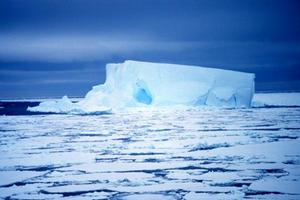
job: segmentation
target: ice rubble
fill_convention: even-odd
[[[106,64],[106,82],[100,85],[94,86],[92,90],[88,92],[83,100],[73,104],[67,97],[57,101],[50,101],[41,103],[38,107],[28,108],[29,111],[44,112],[69,113],[90,113],[108,110],[118,108],[142,106],[164,106],[177,105],[198,106],[203,105],[229,107],[250,107],[254,91],[254,74],[234,71],[203,67],[172,64],[132,61],[128,60],[123,63],[111,64]]]

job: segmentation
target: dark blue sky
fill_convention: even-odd
[[[101,0],[97,1],[61,0],[0,0],[0,98],[21,98],[61,96],[65,94],[72,96],[83,96],[93,85],[101,83],[105,80],[105,63],[112,62],[122,62],[127,59],[160,62],[180,63],[215,67],[256,73],[256,90],[261,91],[269,90],[276,91],[283,91],[300,90],[300,1],[296,0],[177,0],[170,1],[142,0]]]

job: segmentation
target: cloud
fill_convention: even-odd
[[[261,60],[272,58],[279,58],[280,55],[299,55],[300,51],[300,47],[299,43],[291,42],[276,42],[254,41],[207,41],[203,40],[193,41],[188,41],[176,40],[178,41],[163,40],[153,37],[116,36],[86,35],[39,35],[19,34],[0,34],[0,59],[8,61],[36,61],[59,62],[82,61],[88,61],[109,59],[115,56],[130,57],[140,54],[147,56],[147,54],[157,54],[164,53],[167,55],[177,55],[182,53],[182,57],[186,57],[187,52],[195,53],[199,52],[203,55],[196,55],[200,57],[205,56],[211,60],[214,55],[216,59],[220,58],[223,61],[227,59],[234,59],[239,62],[249,63],[248,58],[256,63],[263,63]]]
[[[30,84],[46,84],[69,83],[74,83],[78,82],[91,83],[98,83],[104,81],[105,76],[104,75],[103,69],[99,67],[99,69],[77,69],[65,71],[59,71],[61,70],[53,71],[42,71],[44,70],[36,71],[29,71],[25,69],[23,70],[0,70],[0,85],[20,85],[25,84],[23,85]]]
[[[82,35],[77,36],[71,35],[41,35],[33,36],[18,34],[2,34],[0,37],[0,57],[2,60],[41,61],[56,61],[60,62],[65,61],[80,61],[93,60],[106,59],[116,55],[131,55],[138,52],[151,52],[156,51],[160,52],[164,51],[169,52],[179,51],[193,46],[193,44],[189,42],[153,41],[155,40],[141,38],[133,39],[134,38],[100,36]]]

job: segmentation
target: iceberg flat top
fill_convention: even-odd
[[[205,105],[227,107],[250,107],[254,91],[254,74],[206,67],[184,65],[133,61],[129,60],[122,63],[112,63],[106,65],[106,80],[104,84],[94,86],[92,90],[88,92],[84,99],[77,103],[71,103],[66,97],[60,101],[55,101],[44,103],[37,107],[28,109],[32,111],[37,111],[72,112],[96,112],[118,108],[142,106],[169,106],[174,105],[201,106]]]

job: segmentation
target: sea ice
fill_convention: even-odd
[[[261,191],[276,192],[281,193],[296,194],[300,194],[298,184],[298,180],[285,180],[281,178],[268,178],[260,180],[259,180],[252,183],[249,188],[250,190]]]
[[[94,86],[92,90],[88,92],[84,99],[76,103],[72,103],[66,96],[61,100],[41,103],[38,107],[29,108],[28,111],[44,112],[67,113],[92,113],[100,111],[109,111],[110,109],[141,106],[165,106],[176,105],[199,106],[203,105],[227,107],[250,107],[254,91],[254,74],[234,71],[203,67],[172,64],[143,62],[135,61],[125,61],[124,63],[114,64],[107,64],[106,69],[106,82],[100,85]]]
[[[297,107],[295,106],[300,106],[300,93],[292,92],[290,93],[256,93],[253,98],[252,105],[252,107],[256,107],[275,106],[292,106]]]
[[[190,108],[176,107],[168,108],[135,108],[123,110],[105,116],[57,115],[42,115],[0,116],[0,199],[128,199],[183,199],[187,200],[198,199],[300,199],[299,185],[300,175],[300,107],[271,107],[251,109],[219,109],[211,107],[200,108]]]

